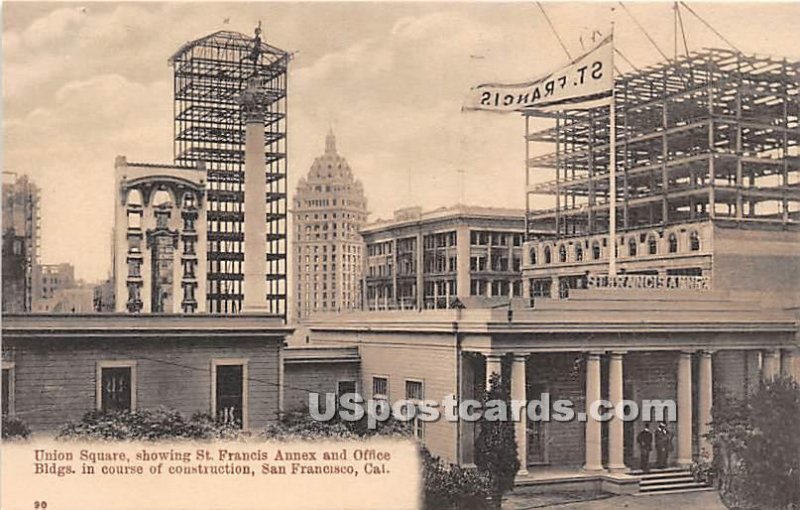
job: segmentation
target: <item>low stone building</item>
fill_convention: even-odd
[[[491,373],[498,372],[510,378],[512,400],[541,400],[546,392],[551,400],[569,399],[577,412],[586,412],[586,403],[604,398],[614,403],[627,398],[641,406],[645,399],[674,400],[678,418],[668,426],[675,436],[672,459],[677,465],[687,466],[703,448],[713,402],[723,391],[741,396],[754,390],[762,379],[784,374],[799,377],[797,316],[794,310],[765,306],[755,301],[734,298],[734,293],[706,291],[668,290],[601,289],[572,291],[568,300],[539,300],[533,308],[514,308],[406,311],[375,311],[319,318],[309,325],[311,344],[358,347],[361,360],[361,384],[363,397],[386,396],[391,401],[402,399],[442,401],[447,395],[455,395],[458,401],[480,397]],[[623,422],[614,419],[606,425],[592,419],[540,422],[522,420],[516,424],[516,436],[522,468],[538,466],[585,468],[589,472],[620,471],[636,465],[634,439],[646,420]],[[416,433],[434,454],[465,466],[475,462],[475,424],[442,420],[420,424]]]
[[[209,413],[223,420],[234,420],[246,430],[257,430],[278,419],[281,405],[282,351],[285,337],[292,331],[277,317],[246,315],[224,317],[209,315],[150,315],[145,317],[126,314],[7,315],[2,318],[3,411],[23,419],[34,432],[52,432],[68,421],[78,419],[89,410],[153,408],[163,405],[189,415],[198,412]]]

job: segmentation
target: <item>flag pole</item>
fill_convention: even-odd
[[[612,78],[611,83],[610,117],[609,142],[609,230],[610,247],[609,256],[609,277],[616,277],[616,252],[617,248],[616,229],[616,123],[615,70],[613,62],[614,56],[613,46],[614,44],[614,24],[612,20],[611,31],[611,42],[612,46],[611,57],[611,61],[612,65],[610,70]]]

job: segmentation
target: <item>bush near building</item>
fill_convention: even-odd
[[[369,427],[366,418],[356,421],[341,420],[338,415],[328,421],[318,421],[311,418],[307,412],[300,411],[285,414],[279,422],[267,426],[262,435],[265,439],[291,440],[353,439],[376,436],[382,436],[403,438],[411,435],[410,423],[391,418],[378,423],[373,429]]]
[[[426,448],[422,447],[421,456],[423,469],[424,497],[424,508],[432,510],[484,510],[492,507],[493,482],[488,473],[474,469],[466,469],[453,464],[448,465],[439,458],[432,456]]]
[[[437,457],[432,456],[425,446],[420,445],[420,453],[422,468],[424,508],[431,510],[484,510],[490,507],[493,490],[492,479],[490,474],[473,469],[465,469],[453,464],[449,465]],[[323,422],[312,419],[306,411],[288,414],[279,422],[266,428],[263,434],[266,439],[277,440],[347,440],[378,437],[412,438],[410,422],[402,421],[391,418],[378,424],[375,428],[369,428],[366,419],[355,421],[347,421],[336,418]]]
[[[714,449],[713,461],[702,460],[693,468],[697,476],[713,480],[720,490],[722,499],[727,507],[745,510],[754,509],[764,510],[775,509],[787,510],[800,508],[800,435],[797,430],[800,419],[800,384],[789,378],[779,378],[764,383],[756,394],[747,399],[738,399],[727,396],[719,398],[712,411],[713,419],[708,437]]]
[[[132,411],[89,411],[79,421],[69,422],[61,428],[56,438],[62,440],[77,439],[130,440],[164,440],[185,439],[189,440],[204,439],[236,439],[241,432],[236,424],[217,421],[210,414],[196,413],[187,419],[177,410],[160,407],[155,409],[139,409]]]
[[[31,433],[29,428],[25,422],[19,418],[3,415],[2,418],[2,440],[23,439],[27,439]]]
[[[515,422],[508,420],[487,420],[485,414],[480,423],[480,429],[476,444],[476,463],[479,470],[485,473],[491,478],[493,491],[493,498],[498,508],[503,494],[513,488],[515,478],[520,466],[517,454],[517,446],[514,431]],[[510,382],[495,373],[490,376],[489,389],[485,394],[482,407],[486,410],[488,401],[504,401],[510,410]]]

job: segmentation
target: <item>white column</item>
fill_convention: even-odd
[[[518,402],[527,403],[526,392],[526,367],[527,355],[523,354],[514,354],[512,366],[511,379],[511,399]],[[515,423],[515,437],[517,445],[517,454],[520,465],[518,475],[527,475],[527,408],[522,406],[520,414],[520,420]]]
[[[266,202],[264,140],[264,118],[257,115],[247,115],[246,121],[244,219],[243,303],[242,308],[244,312],[262,312],[267,310],[266,297]]]
[[[608,424],[608,447],[609,457],[608,469],[613,472],[625,471],[626,467],[624,463],[624,434],[623,421],[615,415]],[[612,352],[610,356],[609,371],[609,399],[612,405],[621,412],[620,408],[623,398],[623,352]]]
[[[585,429],[585,460],[584,471],[603,471],[602,461],[601,444],[602,439],[601,434],[601,422],[591,417],[589,410],[593,403],[599,401],[601,396],[600,369],[600,353],[588,353],[586,359],[586,387],[585,410],[586,414]]]
[[[486,354],[486,386],[487,392],[490,388],[490,378],[493,373],[501,374],[501,361],[502,357],[498,354]]]
[[[712,419],[711,410],[713,399],[713,384],[712,352],[701,351],[699,362],[698,385],[698,434],[699,450],[702,456],[704,451],[710,458],[713,452],[709,441],[703,436],[708,433],[710,429],[709,425]]]
[[[772,349],[764,352],[763,355],[762,376],[763,380],[770,380],[775,378],[779,375],[780,369],[780,349]]]
[[[677,464],[681,466],[689,466],[692,462],[692,392],[691,388],[692,376],[692,355],[688,352],[680,352],[679,359],[677,381],[678,432]]]
[[[781,355],[781,375],[786,377],[795,378],[797,381],[797,365],[796,354],[794,349],[784,349]]]

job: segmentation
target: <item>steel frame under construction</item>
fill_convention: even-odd
[[[214,313],[234,313],[241,310],[243,295],[243,206],[245,126],[239,103],[239,94],[257,69],[267,88],[265,120],[265,156],[266,164],[265,187],[267,235],[267,304],[271,313],[286,317],[287,195],[287,68],[291,54],[260,41],[236,32],[220,31],[185,44],[168,60],[174,69],[174,157],[176,165],[195,166],[202,161],[207,171],[208,268],[207,311]],[[260,42],[260,51],[254,51],[256,41]]]
[[[615,78],[617,157],[617,224],[620,230],[706,220],[758,228],[797,228],[800,217],[800,132],[799,63],[719,49],[708,49]],[[609,231],[609,107],[603,107],[555,113],[526,110],[526,198],[528,239],[540,238],[543,225],[559,238]],[[555,127],[531,132],[533,116],[554,119]],[[555,151],[544,155],[533,155],[538,143],[555,144]],[[556,206],[544,210],[536,200],[545,194]],[[555,170],[555,179],[542,183],[542,173]]]

